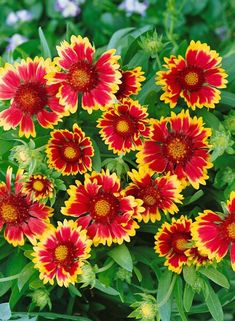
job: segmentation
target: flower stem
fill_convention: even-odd
[[[10,280],[18,279],[21,273],[20,273],[10,276],[2,278],[0,278],[0,283],[5,282],[12,281]]]

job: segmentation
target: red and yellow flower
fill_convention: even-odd
[[[109,149],[118,154],[125,154],[131,150],[135,150],[142,145],[142,138],[148,137],[150,133],[149,122],[147,118],[148,114],[147,109],[143,107],[136,101],[129,99],[123,99],[120,103],[115,105],[107,110],[108,111],[103,114],[102,118],[98,119],[98,123],[97,127],[101,128],[100,133],[102,138],[108,146]]]
[[[23,170],[18,170],[15,180],[14,187],[14,193],[11,189],[12,169],[9,167],[6,174],[6,183],[0,183],[0,230],[5,226],[4,236],[7,241],[14,246],[25,244],[25,236],[34,244],[37,238],[41,236],[49,224],[49,216],[51,216],[53,212],[52,208],[38,202],[34,202],[22,192],[23,186],[22,177],[23,179]]]
[[[47,75],[48,84],[58,84],[60,87],[59,91],[57,95],[62,105],[66,106],[66,110],[68,110],[72,113],[76,113],[78,102],[78,94],[82,94],[82,108],[86,110],[90,113],[94,110],[103,109],[115,99],[114,93],[117,92],[120,81],[121,75],[118,70],[119,66],[118,62],[119,56],[115,56],[115,50],[113,49],[104,52],[98,60],[94,63],[93,58],[95,51],[88,39],[80,36],[71,36],[71,42],[63,41],[60,46],[57,46],[57,49],[59,57],[55,58],[55,63],[60,69],[59,71],[53,72]]]
[[[183,98],[187,104],[187,106],[195,110],[196,107],[201,108],[204,106],[210,108],[214,108],[216,103],[220,102],[220,91],[216,88],[225,88],[227,81],[226,79],[227,75],[221,67],[221,61],[222,59],[216,51],[210,49],[210,47],[205,43],[191,41],[186,53],[186,57],[179,56],[177,57],[173,55],[169,58],[165,58],[166,65],[163,66],[168,70],[157,72],[157,84],[163,87],[164,94],[161,95],[160,99],[167,103],[169,103],[171,108],[175,107],[178,101],[179,97]]]
[[[165,257],[166,259],[164,265],[168,267],[168,269],[179,274],[182,270],[183,265],[187,264],[188,257],[186,253],[191,246],[191,228],[192,220],[187,218],[187,217],[182,215],[179,219],[175,220],[173,217],[171,224],[165,222],[161,227],[155,236],[156,241],[155,242],[155,246],[154,248],[157,254],[158,253],[160,257]]]
[[[210,160],[208,138],[211,134],[211,129],[203,127],[203,119],[195,117],[191,118],[188,111],[182,110],[180,114],[177,115],[173,113],[167,118],[163,118],[159,121],[153,119],[152,126],[152,134],[151,138],[145,141],[141,149],[137,154],[137,161],[141,166],[143,165],[156,172],[170,172],[177,175],[178,179],[185,183],[190,183],[194,188],[198,189],[200,184],[206,185],[205,179],[208,179],[207,170],[213,166]]]
[[[47,145],[46,152],[48,159],[49,168],[53,168],[62,173],[62,175],[75,175],[78,173],[84,173],[89,170],[91,170],[92,164],[91,158],[94,154],[94,150],[90,138],[86,137],[84,133],[78,125],[74,123],[73,127],[73,131],[63,130],[55,130],[51,133],[51,137]]]
[[[24,183],[22,191],[24,193],[30,195],[31,199],[40,200],[42,200],[48,198],[52,198],[54,194],[54,187],[52,181],[47,177],[43,175],[38,174],[36,175],[31,175]]]
[[[169,213],[173,214],[179,211],[176,203],[183,203],[180,201],[184,198],[180,193],[182,189],[181,185],[176,175],[166,175],[161,177],[153,178],[151,173],[146,168],[142,167],[138,171],[134,170],[128,173],[132,181],[126,188],[123,192],[127,195],[131,195],[143,201],[144,212],[141,213],[140,220],[143,220],[146,224],[150,219],[153,223],[157,220],[161,220],[161,210],[165,214]]]
[[[0,112],[0,126],[3,126],[4,130],[8,130],[17,126],[20,125],[19,136],[26,136],[27,138],[31,136],[36,137],[34,122],[35,117],[40,125],[45,128],[51,128],[58,123],[62,116],[67,114],[56,96],[59,87],[56,85],[51,86],[46,84],[45,75],[50,72],[56,72],[56,68],[50,59],[45,59],[37,57],[33,60],[29,58],[13,65],[7,63],[4,68],[0,68],[0,100],[12,100],[9,108]]]
[[[192,226],[192,232],[193,238],[199,250],[203,253],[207,255],[211,259],[215,259],[218,263],[224,258],[230,247],[230,255],[232,267],[235,272],[235,192],[231,192],[230,199],[227,204],[228,214],[224,216],[224,215],[216,213],[210,210],[206,210],[198,216]]]
[[[128,242],[130,240],[130,236],[134,236],[136,232],[135,230],[139,227],[132,217],[134,213],[137,215],[142,211],[141,202],[140,200],[135,200],[133,196],[122,196],[120,189],[120,181],[115,173],[111,174],[108,171],[104,172],[103,169],[101,173],[92,172],[92,175],[85,174],[84,184],[77,180],[76,185],[71,185],[68,191],[69,197],[61,211],[65,215],[76,217],[78,216],[77,223],[87,230],[87,234],[92,240],[94,245],[102,244],[110,246],[113,243],[122,244],[124,240]]]
[[[137,67],[131,70],[120,70],[121,74],[121,84],[119,84],[119,88],[116,94],[115,93],[116,98],[120,101],[124,98],[130,97],[132,95],[137,95],[138,93],[141,89],[141,83],[145,80],[144,73],[141,67]]]
[[[58,284],[58,285],[67,287],[71,284],[77,283],[77,276],[83,273],[81,268],[85,261],[91,255],[89,254],[91,247],[91,240],[87,239],[86,231],[77,226],[76,222],[64,220],[63,223],[58,221],[58,227],[51,226],[48,230],[46,230],[41,239],[35,246],[33,255],[34,257],[33,261],[35,264],[35,268],[39,269],[40,275],[40,279],[45,283],[49,282],[52,286],[54,283],[55,278]]]
[[[214,260],[210,259],[209,258],[207,254],[203,253],[195,246],[193,246],[193,247],[187,250],[186,252],[187,258],[188,256],[187,265],[189,266],[193,265],[197,267],[203,266],[211,264],[215,263],[214,262]]]

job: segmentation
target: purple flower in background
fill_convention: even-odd
[[[84,1],[63,0],[62,0],[57,0],[56,3],[56,10],[61,12],[64,18],[65,17],[73,17],[77,16],[80,12],[81,10],[79,6],[79,4],[83,3]]]
[[[13,51],[15,48],[23,43],[28,41],[29,40],[25,37],[19,34],[14,34],[13,36],[7,39],[8,43],[9,43],[6,49],[6,51]]]
[[[23,9],[15,12],[10,12],[7,17],[6,22],[7,25],[12,26],[18,22],[23,22],[30,21],[34,18],[33,17],[32,13],[28,10]]]
[[[140,2],[137,0],[125,0],[119,5],[119,9],[125,10],[128,16],[129,16],[134,13],[137,13],[143,16],[145,15],[145,12],[149,5],[147,0],[143,1],[144,2]]]

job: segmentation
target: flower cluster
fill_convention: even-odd
[[[14,192],[11,186],[12,168],[7,168],[6,183],[0,183],[0,228],[4,230],[4,238],[14,246],[24,245],[26,236],[33,246],[33,262],[44,283],[54,284],[55,279],[60,287],[75,283],[83,272],[82,267],[90,256],[91,247],[120,244],[131,241],[143,223],[160,221],[161,226],[155,236],[155,252],[165,258],[165,266],[179,274],[184,266],[194,264],[198,266],[219,261],[225,256],[231,243],[231,261],[235,270],[234,242],[235,238],[235,193],[231,194],[226,216],[207,210],[196,218],[195,222],[183,215],[170,221],[168,214],[177,215],[184,198],[182,194],[187,185],[194,189],[206,184],[211,166],[209,139],[212,131],[204,125],[203,118],[191,115],[188,109],[182,108],[178,114],[172,112],[170,116],[159,119],[149,118],[148,106],[142,105],[137,98],[145,77],[141,67],[127,69],[120,65],[120,58],[112,48],[98,55],[89,40],[78,35],[71,37],[70,42],[64,40],[57,48],[58,56],[52,60],[40,57],[30,58],[6,65],[0,69],[0,100],[9,101],[9,106],[0,112],[0,125],[5,131],[19,129],[19,138],[39,137],[45,128],[45,145],[33,153],[26,145],[14,149],[14,156],[20,168],[15,177]],[[207,45],[192,41],[187,49],[185,58],[172,56],[165,59],[167,71],[157,71],[157,84],[162,85],[164,93],[160,98],[174,108],[181,96],[192,109],[205,107],[212,108],[220,99],[220,88],[225,87],[227,75],[220,65],[221,57]],[[108,169],[95,169],[94,160],[97,155],[97,139],[102,145],[102,149],[107,151],[111,157],[118,155],[116,164],[122,164],[124,158],[132,153],[136,158],[135,169],[129,170],[124,180]],[[67,190],[68,196],[61,208],[60,219],[53,213],[52,200],[62,189]],[[95,128],[89,129],[89,118],[97,114]],[[30,169],[31,155],[37,155],[37,164]],[[147,306],[143,305],[141,312],[148,314]],[[86,124],[81,117],[87,115]],[[57,179],[61,174],[64,180]],[[61,221],[61,217],[70,217]]]

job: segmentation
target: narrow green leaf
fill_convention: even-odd
[[[30,278],[35,272],[34,266],[32,262],[29,263],[24,267],[19,276],[18,281],[18,287],[20,291],[27,282]]]
[[[132,27],[130,28],[124,28],[119,30],[114,33],[110,40],[108,44],[107,49],[111,49],[119,47],[118,46],[118,44],[122,37],[123,37],[129,33],[133,30],[135,29]]]
[[[0,320],[3,321],[9,320],[11,317],[11,311],[9,303],[4,303],[0,304]]]
[[[117,246],[111,250],[108,254],[108,255],[112,257],[113,260],[123,268],[130,272],[131,272],[133,268],[133,264],[131,255],[128,249],[125,244],[123,244],[118,246]]]
[[[230,106],[234,108],[235,108],[235,94],[233,93],[231,93],[226,91],[222,91],[221,95],[221,99],[220,103]]]
[[[183,297],[183,304],[186,312],[189,312],[191,308],[193,300],[195,293],[190,285],[186,283],[185,285]]]
[[[51,52],[48,44],[42,29],[40,26],[38,30],[39,34],[40,41],[42,48],[42,56],[45,58],[51,58],[52,56],[51,57]]]
[[[229,281],[227,279],[224,275],[213,267],[211,266],[207,266],[209,267],[201,267],[199,270],[200,273],[204,275],[208,278],[212,280],[212,281],[225,288],[229,289],[230,287]]]
[[[156,84],[156,80],[155,82],[156,75],[153,75],[143,86],[141,91],[140,92],[139,96],[138,94],[138,99],[140,102],[140,103],[144,104],[146,98],[149,94],[152,91],[156,92],[160,91],[161,87],[157,85]]]
[[[70,285],[69,288],[70,293],[76,296],[81,297],[82,295],[80,291],[78,290],[76,286],[72,285]]]
[[[194,287],[195,283],[197,279],[197,274],[195,268],[192,266],[185,266],[183,269],[183,275],[184,279],[186,282],[187,283],[192,287]]]
[[[209,295],[205,296],[205,301],[208,308],[211,314],[215,321],[223,321],[224,319],[222,307],[219,299],[217,295],[209,284],[209,281],[207,285],[208,287],[208,294]]]
[[[183,287],[181,278],[177,278],[174,291],[175,296],[176,300],[177,307],[182,321],[188,321],[184,311],[183,300]]]
[[[119,292],[113,288],[108,286],[106,286],[103,284],[98,280],[96,280],[95,285],[94,287],[102,292],[103,292],[109,295],[115,295],[113,296],[119,295]]]
[[[184,200],[184,205],[188,205],[196,201],[204,195],[204,193],[201,189],[197,191],[196,191],[193,195],[189,197]]]
[[[157,302],[160,307],[159,308],[159,312],[161,319],[162,320],[166,321],[170,321],[171,317],[171,302],[170,298],[174,285],[176,276],[172,277],[173,275],[172,271],[166,270],[161,276],[159,280],[158,290],[157,295]]]
[[[101,169],[101,160],[100,151],[98,146],[96,142],[92,139],[91,139],[94,150],[94,155],[92,159],[92,167],[95,171],[99,172]]]

